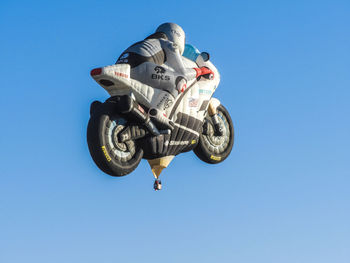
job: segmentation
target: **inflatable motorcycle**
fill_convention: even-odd
[[[162,170],[168,166],[175,155],[193,150],[196,155],[204,162],[214,164],[224,161],[231,152],[234,141],[234,130],[231,118],[225,107],[213,95],[220,81],[220,74],[213,64],[209,60],[209,54],[205,52],[200,53],[196,48],[187,44],[183,56],[184,65],[189,68],[202,67],[208,67],[214,74],[203,76],[188,83],[186,89],[174,99],[167,91],[153,88],[136,80],[130,78],[130,64],[117,64],[100,68],[96,68],[91,71],[91,77],[109,93],[110,97],[103,103],[95,100],[90,107],[90,118],[87,130],[87,140],[90,153],[97,166],[104,172],[112,176],[123,176],[132,172],[138,165],[142,158],[148,160],[155,178],[154,189],[159,191],[162,186],[159,177]],[[159,78],[167,78],[163,74],[165,65],[155,67],[154,75]]]

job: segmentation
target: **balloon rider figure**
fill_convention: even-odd
[[[185,47],[185,32],[180,26],[174,23],[164,23],[157,28],[154,34],[150,35],[144,40],[136,43],[132,45],[123,52],[117,60],[116,64],[129,64],[131,68],[130,73],[130,77],[150,86],[157,89],[161,89],[169,92],[172,101],[187,88],[187,82],[204,75],[215,75],[208,67],[192,68],[185,68],[182,57]],[[163,112],[164,106],[160,103],[155,105],[161,113],[154,116],[164,119],[165,115]],[[170,123],[167,119],[165,122]],[[169,126],[172,127],[171,122]]]

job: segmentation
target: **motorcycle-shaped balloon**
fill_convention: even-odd
[[[87,131],[87,140],[91,156],[98,167],[104,172],[112,176],[123,176],[132,172],[138,165],[142,158],[148,160],[155,178],[154,189],[159,191],[162,185],[159,179],[160,172],[169,165],[175,155],[193,150],[196,155],[203,161],[212,164],[219,163],[226,159],[232,150],[234,139],[234,130],[231,118],[228,112],[218,99],[212,97],[220,81],[220,74],[213,64],[209,60],[209,54],[205,52],[200,53],[196,48],[187,44],[182,58],[186,68],[209,67],[214,74],[203,76],[187,84],[187,88],[175,98],[167,91],[153,88],[138,81],[130,78],[130,66],[126,64],[119,64],[93,69],[91,75],[111,96],[103,103],[95,100],[90,107],[90,118]],[[153,69],[156,77],[167,78],[162,76],[164,67],[170,68],[166,63]]]

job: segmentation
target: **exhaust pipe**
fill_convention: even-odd
[[[152,121],[153,122],[161,129],[166,130],[168,129],[173,130],[174,128],[174,123],[167,118],[162,112],[155,108],[151,108],[148,113]]]

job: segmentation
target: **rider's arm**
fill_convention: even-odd
[[[184,65],[182,57],[178,51],[173,45],[169,44],[167,47],[169,51],[169,52],[164,51],[167,53],[167,63],[177,72],[181,75],[183,75],[186,80],[189,81],[193,80],[197,77],[197,73],[195,69],[191,68],[186,68]]]
[[[186,81],[192,81],[192,80],[201,76],[206,75],[212,74],[213,77],[213,72],[208,68],[204,67],[198,68],[186,68],[184,65],[182,57],[180,54],[173,45],[168,45],[168,49],[171,51],[169,52],[164,51],[167,53],[167,57],[169,57],[167,61],[168,63],[172,68],[186,79]]]

